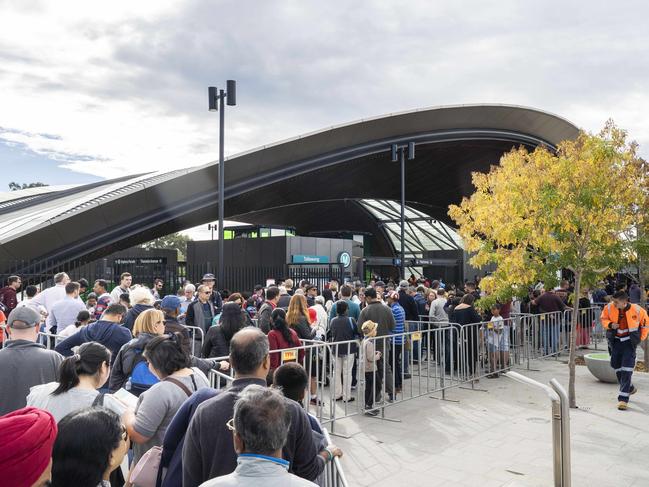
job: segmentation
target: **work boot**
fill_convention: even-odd
[[[632,386],[632,389],[630,391],[630,395],[632,395],[636,393],[637,392],[637,388],[634,386]]]
[[[617,409],[620,410],[627,410],[627,402],[623,401],[619,401],[618,404]]]

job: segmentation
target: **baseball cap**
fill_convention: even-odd
[[[161,304],[161,308],[174,310],[179,308],[181,303],[180,299],[178,296],[174,295],[167,295],[162,299]]]
[[[401,280],[399,284],[399,288],[402,289],[407,289],[409,287],[409,283],[405,280]]]
[[[211,281],[209,280],[215,281],[215,277],[214,274],[210,273],[205,273],[201,280],[202,281]]]
[[[8,318],[7,325],[10,327],[17,329],[28,329],[39,325],[41,320],[41,315],[37,310],[29,306],[21,306],[11,311]]]

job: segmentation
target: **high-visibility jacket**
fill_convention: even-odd
[[[631,332],[638,331],[640,335],[640,340],[645,340],[649,332],[649,317],[646,311],[640,306],[636,304],[631,304],[625,315],[626,317],[626,323],[620,323],[620,310],[612,302],[603,307],[601,315],[601,321],[604,328],[609,329],[611,323],[616,323],[621,325],[615,333],[618,338],[626,338]]]

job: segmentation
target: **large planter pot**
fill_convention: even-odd
[[[610,355],[607,353],[594,353],[592,354],[588,354],[584,356],[585,362],[589,371],[600,381],[608,383],[617,383],[617,378],[614,370],[610,365]]]

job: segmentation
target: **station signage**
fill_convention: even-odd
[[[292,255],[292,263],[299,264],[329,264],[329,256],[307,255],[297,254],[299,255]]]

